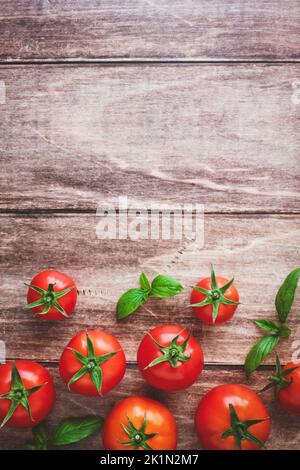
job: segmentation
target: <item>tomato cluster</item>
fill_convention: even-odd
[[[257,394],[245,386],[237,384],[219,385],[208,392],[200,402],[195,415],[195,428],[203,449],[240,449],[255,450],[263,447],[268,438],[270,430],[270,417],[264,404]],[[203,369],[204,359],[202,348],[194,336],[185,328],[172,324],[167,324],[151,329],[140,342],[137,353],[137,364],[142,377],[153,387],[174,392],[188,388],[198,379]],[[67,344],[60,357],[59,368],[61,378],[72,392],[89,396],[102,396],[110,392],[124,377],[126,366],[125,354],[118,340],[112,334],[95,329],[77,333]],[[108,450],[143,449],[177,449],[177,431],[174,417],[163,404],[149,398],[134,396],[122,400],[115,405],[106,418],[103,430],[103,447]],[[55,390],[52,378],[44,367],[32,361],[19,360],[0,365],[0,426],[31,427],[44,420],[51,411],[55,401]],[[36,316],[46,320],[64,320],[71,315],[76,305],[77,291],[73,280],[64,274],[53,270],[38,273],[28,287],[27,306]],[[216,276],[212,268],[211,277],[203,279],[194,286],[191,295],[191,305],[197,317],[208,324],[223,323],[232,317],[239,303],[239,294],[232,280]],[[291,363],[281,368],[278,358],[277,375],[265,389],[275,384],[278,388],[278,399],[284,409],[295,414],[300,414],[300,364]]]

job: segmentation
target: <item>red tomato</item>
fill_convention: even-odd
[[[233,279],[229,280],[223,277],[217,276],[216,277],[212,267],[211,277],[204,278],[196,284],[191,293],[191,304],[193,307],[193,311],[198,318],[208,324],[217,323],[223,323],[231,319],[236,309],[239,302],[239,295],[237,290],[233,283]]]
[[[149,384],[158,388],[169,391],[175,391],[187,388],[193,384],[201,373],[203,366],[203,353],[201,347],[193,336],[186,330],[176,325],[162,325],[151,330],[142,340],[139,346],[137,356],[138,366],[142,375]]]
[[[46,369],[38,363],[27,360],[18,360],[14,362],[10,362],[0,365],[0,419],[1,427],[5,424],[12,427],[19,428],[33,427],[45,419],[51,411],[53,407],[55,399],[55,390],[52,378]],[[9,394],[9,398],[5,397]]]
[[[105,421],[103,431],[103,442],[105,450],[132,450],[136,449],[145,450],[172,450],[176,449],[177,441],[177,435],[175,419],[168,409],[163,405],[157,401],[144,397],[131,397],[118,402],[110,412]]]
[[[28,309],[32,309],[36,316],[46,320],[64,320],[72,313],[75,307],[77,299],[77,291],[73,280],[68,276],[58,271],[50,270],[49,270],[38,273],[32,280],[28,290],[27,299],[28,303],[26,307]]]
[[[124,352],[116,338],[110,334],[100,330],[92,330],[88,331],[81,331],[72,338],[63,352],[59,364],[59,368],[62,379],[67,383],[70,389],[76,393],[84,395],[95,396],[104,395],[112,389],[120,382],[124,375],[126,366],[126,361]]]
[[[251,390],[244,386],[236,384],[229,384],[215,387],[204,396],[200,402],[195,417],[195,424],[199,440],[205,450],[232,450],[240,448],[244,450],[256,450],[260,449],[268,438],[270,430],[270,421],[268,411],[261,399]]]
[[[296,367],[298,367],[290,373],[289,373],[284,377],[288,384],[279,390],[278,396],[279,402],[282,408],[292,414],[299,415],[300,413],[300,362],[288,362],[282,369],[283,373],[289,369]]]

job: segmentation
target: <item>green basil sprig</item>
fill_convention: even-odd
[[[288,275],[279,289],[275,301],[275,305],[279,322],[276,322],[272,320],[256,320],[254,323],[261,328],[269,333],[269,335],[263,337],[258,340],[250,350],[247,355],[245,362],[245,368],[246,376],[249,377],[259,366],[264,360],[274,349],[282,338],[290,336],[291,331],[286,321],[294,300],[295,293],[300,275],[300,268],[296,268]]]
[[[96,432],[101,430],[103,423],[103,418],[99,417],[91,416],[90,417],[80,418],[71,418],[63,420],[54,431],[52,439],[48,437],[45,431],[44,425],[40,424],[31,429],[35,441],[36,442],[24,445],[24,449],[29,450],[48,450],[48,446],[60,446],[72,444],[80,441],[90,436]]]
[[[183,289],[182,285],[176,280],[170,276],[160,275],[156,276],[151,283],[145,274],[142,272],[139,279],[140,287],[128,290],[120,297],[117,303],[117,308],[116,315],[118,320],[124,319],[133,313],[152,296],[162,298],[168,298],[180,293]]]
[[[297,268],[290,273],[285,280],[281,286],[276,296],[275,303],[276,308],[280,322],[284,323],[286,320],[292,306],[294,300],[295,292],[300,276],[300,268]]]

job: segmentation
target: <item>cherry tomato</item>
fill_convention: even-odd
[[[282,408],[292,414],[300,415],[300,362],[288,362],[282,369],[283,372],[287,371],[290,369],[295,369],[284,376],[288,384],[279,391],[278,396],[279,402]]]
[[[237,290],[233,283],[233,279],[229,280],[220,276],[216,276],[212,267],[211,277],[204,278],[195,285],[191,294],[191,305],[196,316],[201,320],[208,324],[217,323],[223,323],[231,319],[236,309],[239,302],[239,295]]]
[[[68,384],[69,389],[79,394],[93,396],[105,395],[120,382],[124,375],[126,367],[126,361],[124,352],[116,338],[110,334],[100,330],[91,330],[89,331],[82,331],[75,335],[68,344],[61,356],[59,364],[60,374],[64,382]]]
[[[251,450],[257,450],[261,448],[267,440],[270,432],[270,421],[268,411],[261,399],[251,390],[244,386],[237,384],[227,384],[218,386],[209,391],[201,400],[197,409],[195,417],[195,425],[199,440],[205,450],[232,450],[236,449]]]
[[[6,424],[11,427],[20,428],[33,427],[45,419],[52,410],[55,400],[55,390],[52,378],[46,369],[38,363],[27,360],[18,360],[14,362],[10,362],[0,365],[0,423],[1,427]]]
[[[203,366],[203,353],[201,348],[197,341],[188,331],[181,327],[176,325],[162,325],[151,330],[142,340],[139,346],[137,356],[138,366],[142,375],[149,384],[155,387],[169,391],[175,391],[187,388],[193,384],[201,373]]]
[[[146,397],[131,397],[118,402],[110,412],[105,421],[103,431],[103,442],[105,450],[132,450],[136,449],[143,450],[172,450],[176,449],[177,441],[177,436],[176,425],[174,417],[166,407],[157,401]]]
[[[276,375],[269,377],[269,383],[260,391],[262,392],[271,388],[275,387],[275,396],[277,397],[282,408],[292,414],[296,415],[300,415],[300,362],[290,362],[282,367],[278,355],[276,357]]]
[[[31,309],[37,317],[47,320],[64,320],[72,313],[75,307],[77,299],[77,291],[73,280],[68,276],[58,271],[52,270],[48,270],[38,273],[32,280],[29,286],[27,297],[28,304],[26,306],[27,309]]]

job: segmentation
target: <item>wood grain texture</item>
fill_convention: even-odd
[[[125,0],[121,2],[117,0],[68,1],[59,0],[0,0],[1,55],[1,61],[32,59],[75,59],[116,58],[142,59],[181,58],[204,60],[242,59],[261,60],[299,59],[300,7],[298,0],[213,0]]]
[[[198,449],[193,423],[194,412],[201,396],[219,383],[245,382],[242,364],[249,348],[261,333],[252,323],[255,318],[275,318],[274,297],[285,275],[299,263],[300,221],[299,215],[300,81],[300,4],[298,0],[126,0],[122,1],[0,0],[0,158],[1,163],[0,194],[1,253],[0,340],[5,340],[8,358],[28,358],[44,362],[55,378],[58,392],[57,404],[47,423],[49,430],[64,417],[98,414],[105,416],[114,403],[125,396],[141,394],[157,398],[168,406],[175,415],[180,430],[178,449]],[[77,331],[92,328],[102,328],[115,334],[126,351],[128,366],[124,381],[102,401],[70,394],[58,376],[57,363],[63,347]],[[169,394],[152,389],[141,378],[137,370],[135,354],[140,340],[151,327],[167,322],[180,324],[191,330],[203,347],[206,365],[200,380],[184,393]],[[178,216],[178,203],[204,204],[204,247],[200,240],[101,240],[96,237],[97,217],[93,214],[99,204],[115,205],[118,195],[128,195],[133,215],[136,209],[151,208],[152,203],[169,204]],[[50,267],[57,268],[73,276],[79,289],[78,303],[74,314],[68,321],[58,324],[41,321],[23,309],[26,299],[26,283],[38,271]],[[188,307],[190,286],[201,277],[208,275],[211,261],[219,273],[229,277],[234,274],[242,303],[230,323],[213,328],[200,323]],[[188,288],[184,294],[169,300],[152,299],[132,317],[118,324],[115,319],[115,305],[120,293],[137,284],[138,275],[143,269],[148,274],[167,273],[177,278]],[[274,402],[271,392],[263,396],[271,412],[272,430],[268,449],[298,449],[300,445],[299,420],[281,412]],[[300,357],[299,296],[298,292],[288,321],[294,332],[279,348],[282,362]],[[5,428],[0,434],[0,449],[17,449],[30,440],[30,431],[15,431]],[[255,390],[260,389],[270,372],[272,356],[248,384]],[[100,434],[73,447],[80,449],[102,449]],[[64,65],[12,66],[9,62],[60,62]],[[121,66],[104,64],[110,62],[126,62]],[[176,64],[182,61],[200,62],[196,64]],[[287,64],[269,65],[279,60]]]
[[[205,233],[204,246],[197,241],[177,240],[100,240],[96,238],[96,226],[98,219],[92,215],[78,215],[44,216],[40,215],[28,217],[1,216],[2,255],[1,260],[2,277],[1,314],[1,337],[7,344],[7,356],[11,358],[25,357],[45,361],[54,361],[59,359],[62,349],[76,332],[85,329],[98,328],[108,330],[117,336],[126,352],[128,361],[135,362],[137,345],[147,331],[158,324],[167,323],[176,323],[191,329],[204,348],[206,364],[243,364],[247,351],[261,333],[253,323],[255,319],[266,318],[275,319],[274,299],[278,288],[287,274],[299,264],[300,222],[299,216],[246,216],[213,215],[205,217]],[[70,319],[62,323],[44,321],[23,310],[27,290],[22,282],[29,282],[35,273],[49,267],[60,269],[73,277],[80,292],[76,310]],[[240,292],[241,302],[233,319],[228,323],[214,327],[203,324],[194,317],[192,311],[188,308],[190,287],[201,278],[209,275],[210,263],[214,264],[217,272],[228,277],[234,274],[236,284]],[[139,273],[144,270],[150,277],[159,273],[172,275],[186,286],[185,293],[170,299],[152,299],[132,317],[117,323],[115,317],[116,302],[121,293],[137,285]],[[294,331],[289,340],[282,343],[281,354],[283,360],[289,360],[300,348],[300,339],[298,311],[300,298],[298,294],[289,321]],[[270,357],[267,363],[273,363],[275,357]]]
[[[200,449],[195,433],[193,420],[198,403],[202,396],[212,388],[222,383],[245,383],[243,372],[236,368],[225,370],[207,367],[193,386],[184,392],[168,393],[161,391],[155,390],[146,384],[135,367],[128,369],[122,382],[108,395],[102,399],[84,397],[68,392],[58,373],[57,366],[51,365],[48,369],[53,375],[57,390],[58,399],[54,410],[46,422],[49,433],[63,418],[92,415],[105,416],[116,402],[130,395],[139,395],[152,397],[164,403],[174,414],[178,428],[178,449]],[[270,412],[272,429],[270,438],[267,444],[267,449],[298,449],[300,445],[299,418],[290,416],[283,412],[275,402],[272,392],[267,392],[263,398]],[[31,442],[31,430],[13,430],[5,427],[1,432],[0,449],[19,449],[26,443]],[[102,443],[101,432],[94,436],[77,444],[67,447],[74,449],[102,449]],[[254,390],[259,390],[266,382],[270,371],[260,371],[247,384]]]
[[[188,65],[168,66],[81,66],[1,67],[0,78],[6,84],[6,104],[1,106],[0,135],[4,136],[0,151],[2,167],[0,194],[2,209],[95,209],[99,203],[121,195],[127,195],[138,209],[140,203],[160,202],[179,203],[202,203],[207,212],[299,212],[299,196],[300,106],[294,99],[293,85],[299,76],[300,65],[278,66],[251,65],[225,66]]]

